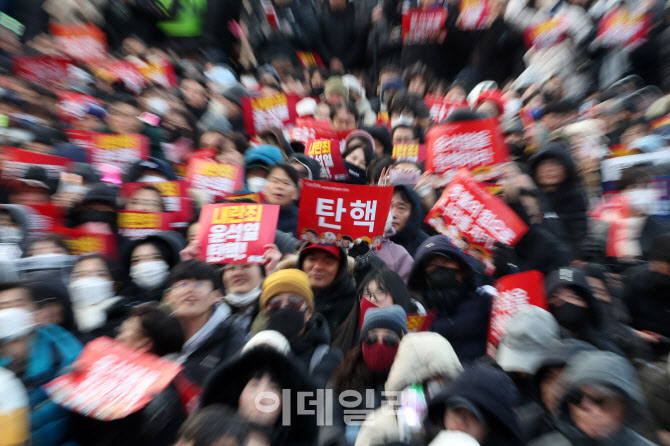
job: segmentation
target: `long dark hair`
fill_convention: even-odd
[[[360,344],[347,353],[342,361],[332,374],[334,392],[341,393],[346,390],[355,390],[360,391],[364,389],[373,388],[378,384],[386,381],[387,374],[373,373],[368,367],[363,359],[362,348]]]
[[[386,268],[374,269],[367,274],[362,281],[358,289],[358,300],[356,300],[350,312],[336,333],[334,341],[332,343],[333,346],[339,348],[345,353],[353,349],[359,344],[358,340],[360,333],[360,299],[363,293],[371,282],[374,281],[381,287],[389,291],[393,299],[394,304],[400,305],[407,313],[411,313],[416,312],[416,305],[412,302],[407,288],[403,280],[397,273],[390,269]]]

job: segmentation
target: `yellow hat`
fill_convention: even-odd
[[[300,270],[296,269],[287,269],[278,271],[272,274],[265,279],[262,285],[262,290],[259,301],[260,311],[264,309],[268,301],[273,297],[279,294],[286,293],[291,293],[304,299],[308,305],[310,310],[314,311],[314,295],[307,274]]]

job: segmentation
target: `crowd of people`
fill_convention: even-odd
[[[224,446],[670,445],[670,95],[670,4],[662,0],[146,0],[0,0],[0,400],[0,445],[67,446],[141,445]],[[439,124],[493,120],[507,155],[483,184],[528,227],[512,246],[496,240],[484,261],[460,237],[440,230],[427,219],[456,171],[435,173],[418,154],[435,150],[427,134]],[[85,373],[82,353],[103,336],[137,356],[181,366],[171,381],[122,417],[93,416],[94,397],[69,407],[53,395],[54,379]],[[392,189],[390,211],[376,216],[385,229],[372,241],[299,230],[301,191],[308,180]],[[279,207],[274,243],[265,245],[261,263],[204,263],[201,210],[212,203],[258,203]],[[160,184],[188,180],[186,171],[201,160],[239,168],[245,175],[237,191],[221,196],[193,183],[179,199],[187,220],[166,230],[129,238],[120,232],[120,217],[125,211],[170,214],[175,204]],[[492,313],[504,297],[496,285],[513,274],[540,271],[546,302],[513,307],[498,346],[489,338]],[[145,159],[95,163],[88,146],[72,136],[77,133],[140,135],[149,144]],[[305,129],[341,142],[342,178],[328,178],[328,167],[306,151]],[[247,109],[258,98],[281,98],[291,114],[265,123]],[[74,246],[68,237],[77,232],[113,241],[106,246]],[[59,230],[34,224],[47,206],[62,217]],[[108,69],[110,60],[135,66],[141,81]],[[422,147],[414,160],[398,156],[396,147]],[[100,48],[87,39],[102,35],[104,60],[87,59]],[[54,159],[67,161],[67,173],[44,168]],[[17,152],[29,160],[16,176]],[[429,31],[412,41],[413,25]],[[30,71],[23,62],[29,59],[43,64]],[[59,78],[55,60],[68,68]],[[163,78],[145,75],[158,66]],[[99,388],[114,388],[117,382],[101,382]],[[125,185],[143,183],[127,195]]]

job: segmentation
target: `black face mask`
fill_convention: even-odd
[[[303,330],[305,323],[305,311],[302,311],[285,307],[268,313],[268,321],[266,325],[266,330],[275,330],[282,334],[289,340],[294,338]]]
[[[459,269],[440,266],[438,266],[433,271],[429,272],[427,276],[429,285],[434,289],[448,289],[456,287],[461,284],[456,277],[459,271]]]
[[[367,180],[366,175],[366,170],[352,164],[344,160],[344,164],[347,170],[349,175],[349,179],[346,183],[350,184],[365,185]]]
[[[311,92],[311,96],[315,96],[318,97],[324,94],[324,89],[323,87],[319,87],[317,88],[312,88]]]
[[[554,316],[560,325],[569,329],[577,329],[587,322],[590,312],[589,308],[579,306],[569,303],[564,303],[559,306],[552,306],[551,312]]]
[[[103,211],[91,209],[86,209],[78,216],[76,226],[91,222],[107,223],[112,231],[116,233],[117,227],[117,213],[113,211]]]
[[[514,142],[510,142],[512,143],[508,143],[508,146],[510,154],[515,157],[521,157],[524,155],[524,151],[526,148],[525,144]]]
[[[169,128],[164,128],[165,132],[167,133],[167,137],[169,142],[173,142],[180,138],[182,135],[182,128],[178,127],[173,127],[175,128],[167,129]]]

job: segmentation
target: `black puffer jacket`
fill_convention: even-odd
[[[345,68],[350,68],[359,64],[365,51],[363,31],[358,29],[357,24],[356,10],[353,2],[347,2],[346,8],[341,11],[333,11],[327,1],[322,8],[320,15],[321,44],[320,53],[321,57],[325,64],[328,64],[331,58],[338,58],[342,61]]]
[[[325,388],[327,382],[335,368],[339,365],[343,357],[342,353],[339,349],[330,347],[331,336],[326,319],[322,315],[315,313],[306,325],[304,334],[290,342],[292,352],[300,364],[302,370],[307,370],[310,377],[313,383],[316,388]]]
[[[429,236],[421,229],[421,225],[424,219],[424,213],[419,196],[415,193],[413,189],[405,185],[399,185],[394,187],[396,191],[401,190],[403,195],[410,199],[412,206],[412,210],[405,227],[390,238],[393,242],[404,247],[411,256],[414,256],[418,248]]]

